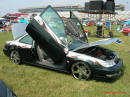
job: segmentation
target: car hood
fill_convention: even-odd
[[[99,45],[108,45],[112,43],[116,43],[119,44],[123,42],[118,38],[107,38],[109,39],[105,39],[93,42],[87,43],[79,47],[74,49],[73,51],[75,51],[79,49],[86,48]]]
[[[29,23],[16,23],[12,25],[12,31],[13,39],[17,39],[17,38],[26,34],[28,33],[25,31],[25,30],[28,24]]]

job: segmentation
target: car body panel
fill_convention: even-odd
[[[116,77],[121,75],[123,71],[122,72],[123,63],[122,59],[119,59],[119,62],[115,65],[111,67],[107,68],[94,68],[93,72],[94,74],[94,76],[99,77],[107,78],[111,78]]]
[[[16,40],[6,42],[6,48],[4,48],[4,50],[6,53],[8,48],[9,49],[7,54],[5,55],[10,56],[11,51],[15,50],[19,52],[20,56],[25,56],[20,58],[25,61],[30,61],[31,63],[33,56],[34,58],[33,53],[33,44],[32,46],[33,42],[32,44],[22,43],[21,39],[22,41],[24,37],[25,39],[26,36],[30,36],[26,34],[27,35],[25,35],[21,37]]]
[[[130,34],[130,27],[127,27],[123,29],[123,33],[126,35],[128,35],[129,32]]]

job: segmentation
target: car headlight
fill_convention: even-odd
[[[115,65],[115,62],[113,61],[108,61],[101,64],[105,67],[111,67]]]
[[[113,61],[100,61],[98,60],[97,62],[97,60],[93,63],[95,64],[99,64],[100,66],[107,67],[111,67],[115,65],[115,62]]]

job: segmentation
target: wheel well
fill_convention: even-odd
[[[9,56],[11,53],[11,52],[15,50],[16,51],[18,51],[16,47],[14,46],[10,47],[10,49]]]
[[[89,67],[92,71],[91,66],[90,64],[92,63],[88,62],[87,62],[79,60],[74,60],[76,61],[72,61],[69,66],[68,68],[71,73],[71,68],[73,64],[79,62],[83,62],[87,64],[88,64]]]

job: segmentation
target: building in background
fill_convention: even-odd
[[[71,6],[53,6],[53,8],[57,11],[58,11],[59,14],[64,17],[69,17],[69,12],[70,10],[74,12],[79,19],[84,18],[88,18],[88,15],[84,13],[80,13],[77,11],[82,10],[85,8],[83,6],[77,5],[73,5]],[[115,10],[118,14],[112,19],[120,19],[129,18],[130,20],[130,11],[125,11],[125,6],[122,4],[116,4],[115,6]],[[29,13],[31,17],[33,14],[38,15],[47,7],[32,7],[34,8],[29,8],[19,9],[18,11],[21,13]],[[91,20],[94,20],[96,16],[94,14],[91,18]]]
[[[115,10],[118,11],[124,11],[125,9],[125,5],[121,4],[116,4],[115,6]]]
[[[73,5],[71,6],[53,6],[54,9],[58,11],[71,11],[69,10],[76,11],[82,10],[85,8],[83,6],[77,5]],[[47,7],[32,7],[34,8],[29,8],[19,9],[18,11],[22,13],[36,13],[41,12]],[[125,10],[125,6],[122,4],[116,4],[115,6],[115,10],[118,11],[124,11]]]
[[[85,8],[79,5],[74,5],[72,6],[53,6],[53,8],[57,11],[71,11],[69,10],[75,11],[82,10]],[[41,12],[47,7],[32,7],[34,8],[29,8],[19,9],[18,11],[22,13],[36,13]]]

